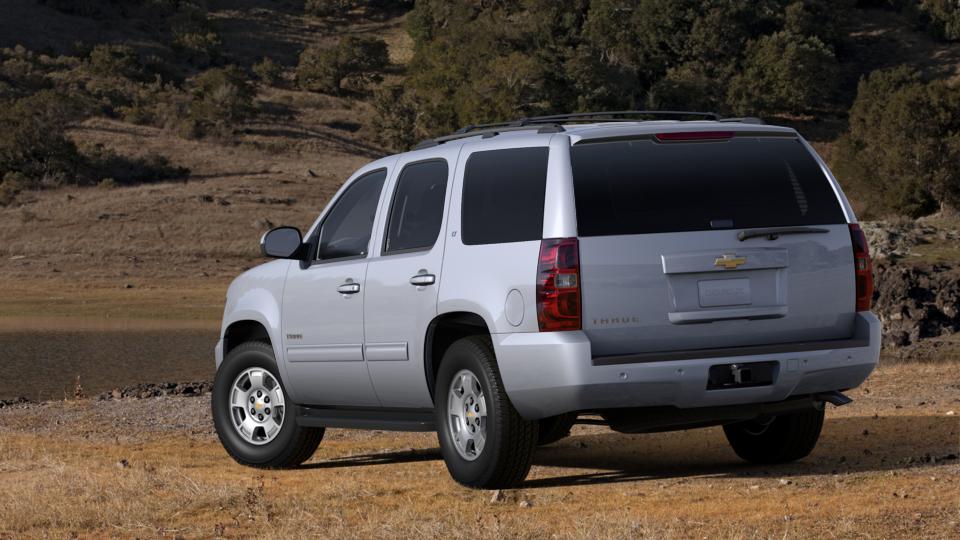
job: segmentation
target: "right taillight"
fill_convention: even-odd
[[[856,287],[856,311],[869,311],[871,307],[874,287],[872,269],[872,263],[866,238],[864,233],[857,223],[849,224],[851,240],[853,249]]]
[[[575,330],[581,329],[581,307],[578,238],[553,238],[542,240],[539,258],[536,293],[539,330],[544,331]]]

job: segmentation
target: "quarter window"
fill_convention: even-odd
[[[379,170],[369,173],[353,182],[334,204],[321,226],[319,237],[318,258],[324,260],[366,257],[376,211],[383,185],[387,174],[386,170]]]
[[[469,245],[504,243],[537,240],[542,237],[547,164],[549,152],[548,147],[531,147],[475,152],[469,157],[465,167],[462,201],[462,241]]]
[[[432,248],[440,231],[444,207],[448,170],[447,162],[443,160],[433,160],[407,165],[400,174],[391,207],[384,246],[384,253],[391,253]]]

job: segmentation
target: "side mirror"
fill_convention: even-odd
[[[281,226],[273,229],[265,233],[262,238],[260,244],[262,256],[284,259],[296,259],[300,258],[302,242],[302,236],[300,231],[296,227]]]

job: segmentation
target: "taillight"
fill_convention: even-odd
[[[542,239],[539,257],[536,294],[539,329],[543,331],[576,330],[581,329],[581,306],[578,242],[577,238]]]
[[[856,288],[856,311],[870,311],[874,287],[872,269],[872,263],[866,238],[858,223],[849,224],[851,240],[853,246]]]

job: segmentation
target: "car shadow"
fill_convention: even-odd
[[[903,469],[918,465],[941,466],[958,463],[958,437],[960,433],[960,419],[953,417],[925,416],[896,416],[892,417],[854,417],[828,418],[817,446],[809,456],[796,462],[777,465],[754,465],[743,462],[733,453],[719,429],[697,430],[649,436],[606,433],[570,437],[555,445],[541,448],[533,460],[535,465],[560,469],[590,469],[590,472],[554,475],[525,481],[523,488],[568,486],[698,477],[739,478],[774,476],[779,478]]]
[[[526,480],[521,488],[540,488],[702,477],[731,478],[794,477],[903,469],[921,465],[941,466],[959,463],[960,418],[935,416],[894,416],[890,417],[845,417],[828,419],[817,447],[811,455],[797,462],[779,465],[751,465],[740,460],[729,447],[719,428],[703,429],[658,434],[634,435],[604,432],[571,436],[557,443],[538,449],[533,461],[542,477]],[[422,462],[442,459],[438,447],[351,456],[304,464],[301,469],[329,469]],[[566,474],[570,468],[589,471]]]
[[[394,452],[366,454],[333,459],[303,464],[298,468],[302,469],[332,469],[379,465],[386,465],[406,463],[412,463],[437,460],[441,459],[439,447],[431,449],[422,449]]]

